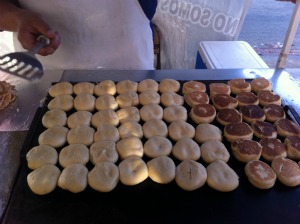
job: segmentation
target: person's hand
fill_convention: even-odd
[[[32,48],[35,43],[38,36],[42,34],[43,35],[50,39],[50,44],[46,46],[38,51],[38,54],[45,56],[54,53],[54,52],[58,47],[60,43],[60,38],[59,34],[52,29],[44,20],[40,15],[35,13],[24,10],[19,18],[18,27],[18,38],[23,48],[28,49],[28,50]]]

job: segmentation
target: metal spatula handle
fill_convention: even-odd
[[[38,51],[42,48],[50,43],[50,40],[46,37],[42,35],[40,35],[37,39],[37,41],[33,47],[33,48],[29,50],[30,53],[34,55],[37,54]]]

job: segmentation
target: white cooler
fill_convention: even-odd
[[[199,53],[203,62],[197,63],[204,65],[208,69],[230,69],[239,68],[237,69],[244,68],[269,68],[267,65],[254,50],[247,42],[243,41],[203,41],[198,44],[200,45],[199,49]]]

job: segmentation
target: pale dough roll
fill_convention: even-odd
[[[146,91],[145,91],[139,94],[139,101],[141,105],[155,104],[159,104],[160,102],[160,96],[158,92],[150,90]]]
[[[118,161],[119,157],[116,147],[116,143],[112,141],[102,140],[103,141],[98,141],[93,143],[90,147],[90,152],[89,150],[90,156],[90,161],[95,165],[98,163],[106,161],[109,162],[115,163]]]
[[[118,104],[114,96],[107,94],[106,94],[98,97],[95,102],[95,107],[98,111],[103,110],[114,110],[118,109]]]
[[[129,106],[120,109],[116,111],[116,113],[120,122],[120,123],[124,123],[128,121],[134,121],[139,122],[140,120],[140,113],[138,108],[133,106]]]
[[[154,182],[162,184],[167,184],[174,180],[175,179],[175,175],[176,167],[174,162],[171,158],[162,155],[162,156],[157,157],[147,162],[148,174],[149,176]]]
[[[73,90],[74,94],[78,95],[81,94],[89,94],[93,95],[94,94],[94,90],[95,84],[88,82],[80,82],[78,83],[73,86]]]
[[[74,193],[78,193],[84,191],[87,186],[87,178],[88,170],[84,165],[77,163],[78,164],[73,164],[63,169],[61,174],[58,180],[58,186],[63,189]]]
[[[90,146],[93,142],[95,130],[92,128],[86,125],[79,125],[81,126],[77,126],[74,128],[70,129],[67,135],[67,142],[70,144],[83,144],[87,146]]]
[[[119,107],[122,108],[129,106],[138,106],[139,104],[139,95],[135,92],[131,91],[120,94],[116,97],[116,101],[117,101]]]
[[[54,126],[65,126],[67,123],[67,117],[66,112],[60,109],[52,109],[54,110],[50,110],[45,113],[42,118],[42,123],[44,127],[49,128],[53,127]]]
[[[122,184],[131,186],[136,185],[142,182],[148,178],[148,169],[146,163],[139,157],[135,156],[131,156],[127,158],[120,162],[119,167],[120,176],[120,180]]]
[[[165,92],[161,94],[160,103],[164,106],[166,107],[172,105],[183,105],[184,103],[184,98],[183,96],[178,94],[174,92]]]
[[[171,142],[168,138],[160,136],[153,136],[146,141],[144,145],[144,154],[150,158],[154,158],[163,155],[168,156],[171,154],[172,148],[173,146]]]
[[[225,192],[229,192],[235,190],[239,185],[239,178],[235,171],[231,168],[228,164],[221,160],[216,160],[208,165],[206,168],[207,172],[207,184],[212,188],[218,191]]]
[[[121,80],[123,81],[119,81],[116,85],[116,89],[118,94],[122,94],[126,92],[133,91],[133,92],[137,92],[138,84],[137,82],[129,80]]]
[[[119,135],[120,133],[120,138],[122,139],[134,136],[140,138],[144,137],[143,136],[143,130],[142,125],[135,121],[128,121],[123,123],[118,127]]]
[[[198,124],[196,128],[194,140],[199,143],[204,143],[205,141],[212,140],[217,140],[222,141],[223,137],[222,135],[222,131],[216,126],[211,124]]]
[[[143,121],[146,121],[154,119],[163,119],[163,108],[157,104],[150,104],[143,106],[140,110],[140,116]]]
[[[92,126],[96,128],[101,124],[108,124],[116,126],[118,126],[120,122],[117,114],[114,110],[110,109],[106,110],[101,110],[92,115],[91,122]]]
[[[104,94],[115,95],[116,93],[116,87],[115,83],[111,80],[103,80],[105,81],[100,81],[102,82],[96,84],[94,88],[94,94],[97,96],[106,95]]]
[[[194,138],[195,134],[195,129],[192,125],[185,121],[181,120],[176,120],[178,121],[174,121],[168,126],[169,136],[172,140],[177,141],[182,138]]]
[[[204,185],[206,183],[207,179],[207,173],[205,168],[201,163],[191,160],[183,160],[176,168],[175,181],[179,187],[187,191],[192,191],[198,189]]]
[[[146,79],[144,80],[143,80],[138,83],[138,87],[137,91],[141,93],[141,92],[148,91],[148,90],[155,91],[157,92],[158,90],[158,84],[155,80],[151,79]]]
[[[74,108],[78,111],[88,111],[92,112],[95,108],[95,103],[96,99],[93,95],[85,93],[80,93],[82,94],[78,94],[74,99]]]
[[[178,105],[171,105],[167,107],[163,110],[163,118],[166,122],[170,123],[177,120],[182,120],[186,121],[188,116],[187,114],[187,110],[184,106]]]
[[[180,83],[176,80],[170,78],[166,78],[166,79],[161,80],[159,84],[159,91],[160,93],[169,92],[178,92],[180,88]]]
[[[91,188],[100,192],[109,192],[113,190],[117,185],[119,181],[119,168],[113,163],[104,161],[97,164],[94,167],[88,174],[88,183]]]
[[[92,113],[88,111],[78,111],[70,115],[67,119],[67,124],[69,128],[75,128],[76,126],[83,125],[88,125],[88,127],[91,123]]]
[[[86,145],[80,144],[71,144],[67,146],[66,146],[60,151],[59,156],[59,164],[64,168],[65,168],[70,165],[75,163],[79,163],[85,165],[89,162],[89,150]]]
[[[165,122],[161,120],[157,119],[152,119],[154,120],[149,120],[144,123],[142,127],[144,135],[144,137],[148,139],[154,136],[158,136],[167,137],[168,133],[168,128]]]
[[[195,141],[190,138],[180,138],[175,144],[172,149],[172,153],[174,157],[181,161],[186,160],[195,160],[195,161],[199,159],[201,155],[200,147]]]
[[[28,167],[33,170],[38,168],[46,164],[50,164],[54,165],[57,163],[58,159],[58,154],[55,148],[52,147],[48,145],[40,145],[32,148],[27,152],[26,157]]]
[[[72,95],[73,93],[73,85],[71,83],[67,82],[60,82],[55,84],[49,88],[48,92],[51,97],[55,97],[59,95],[63,95],[65,94]]]
[[[128,138],[122,139],[116,143],[116,148],[119,155],[122,160],[131,156],[143,157],[144,153],[143,143],[142,142],[140,138],[134,137],[130,137]]]
[[[69,129],[65,127],[59,126],[55,126],[53,127],[48,129],[41,133],[38,138],[38,141],[40,145],[48,145],[54,147],[54,148],[58,148],[66,144],[67,140],[67,135],[69,131]]]
[[[58,167],[55,166],[50,164],[46,164],[36,169],[27,175],[27,182],[29,187],[32,191],[34,193],[39,195],[43,195],[47,194],[51,192],[56,188],[59,176],[60,176],[61,172]]]
[[[54,98],[49,102],[47,107],[48,107],[49,110],[56,109],[60,109],[66,112],[71,111],[69,110],[73,109],[74,104],[73,103],[74,99],[71,95],[67,94],[63,94],[65,95],[59,95]]]
[[[112,141],[116,142],[120,140],[120,136],[118,128],[113,125],[109,124],[102,124],[98,126],[96,131],[94,135],[94,139],[95,143],[97,141],[105,140]]]
[[[201,146],[201,158],[208,164],[209,164],[217,160],[221,160],[227,163],[229,161],[230,155],[225,145],[219,140],[207,140],[209,141],[205,141]]]

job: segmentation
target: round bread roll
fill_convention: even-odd
[[[38,140],[39,145],[47,145],[51,146],[55,148],[58,148],[66,144],[67,140],[67,135],[69,131],[69,129],[65,127],[59,126],[54,126],[54,127],[47,129],[39,135]]]
[[[219,140],[207,140],[209,141],[205,141],[201,146],[201,157],[205,163],[206,162],[207,164],[211,163],[216,160],[221,160],[227,163],[229,161],[230,155],[225,145]]]
[[[145,91],[154,91],[158,92],[158,84],[155,80],[151,79],[147,79],[143,80],[138,83],[138,87],[137,91],[141,93]]]
[[[123,93],[117,96],[116,99],[117,102],[120,108],[123,108],[129,106],[138,106],[139,104],[139,96],[136,92],[130,91]]]
[[[30,173],[28,174],[27,178],[27,182],[29,187],[32,191],[34,193],[39,195],[43,195],[47,194],[51,192],[56,188],[59,176],[60,176],[61,172],[57,166],[50,164],[46,164],[34,170]]]
[[[232,123],[242,122],[242,116],[236,109],[232,108],[225,108],[225,109],[218,110],[220,111],[216,114],[216,119],[221,125],[225,126]]]
[[[200,147],[193,139],[189,138],[180,138],[175,144],[172,149],[172,153],[175,158],[181,161],[186,160],[195,160],[195,161],[199,159],[201,155]]]
[[[193,106],[189,114],[191,119],[197,124],[210,123],[215,119],[216,115],[216,110],[212,105],[208,104],[199,104],[194,106]]]
[[[152,158],[158,157],[163,155],[168,156],[171,154],[172,148],[173,146],[171,142],[168,138],[160,136],[153,136],[146,141],[144,145],[144,153],[147,157]]]
[[[128,121],[132,121],[139,122],[140,120],[140,113],[138,108],[133,106],[129,106],[120,109],[116,111],[116,113],[120,122],[120,123],[124,123]]]
[[[94,142],[90,147],[89,155],[90,157],[90,161],[95,165],[101,162],[107,161],[108,162],[115,163],[118,161],[119,157],[119,155],[116,148],[116,143],[113,141],[102,140],[100,141]]]
[[[298,164],[294,161],[290,159],[286,158],[279,157],[275,157],[272,162],[271,165],[277,176],[277,179],[283,184],[287,186],[292,187],[299,186],[300,184],[300,168]]]
[[[183,96],[178,94],[174,92],[163,92],[161,95],[160,102],[162,105],[166,107],[172,105],[183,105],[184,103],[184,98]]]
[[[300,160],[300,138],[295,136],[289,136],[284,139],[284,144],[286,145],[287,149],[287,157],[294,160]]]
[[[160,93],[169,92],[174,92],[174,93],[179,91],[180,87],[180,83],[176,80],[170,78],[166,78],[166,79],[161,80],[159,84],[159,91]]]
[[[82,82],[75,84],[73,87],[74,94],[78,95],[81,94],[88,94],[92,95],[94,94],[94,90],[95,84],[88,82]]]
[[[271,123],[257,120],[251,123],[251,127],[256,137],[261,139],[262,138],[276,138],[277,136],[277,132],[275,127],[276,126]]]
[[[251,87],[250,83],[246,82],[245,79],[243,79],[237,78],[239,79],[235,79],[229,80],[227,84],[230,86],[231,92],[231,93],[236,94],[240,92],[249,92],[251,91]]]
[[[182,94],[184,94],[185,95],[190,93],[196,91],[206,92],[206,85],[203,83],[199,81],[195,81],[191,80],[192,81],[185,82],[182,87]]]
[[[198,104],[208,104],[209,102],[209,98],[207,93],[199,91],[195,91],[188,94],[185,94],[184,97],[185,102],[191,107],[192,107]]]
[[[300,126],[299,126],[291,120],[290,120],[286,118],[284,119],[280,119],[278,120],[274,123],[277,131],[278,135],[282,137],[293,136],[300,137]]]
[[[121,139],[121,140],[117,142],[116,147],[118,153],[121,159],[123,160],[131,156],[142,157],[143,157],[144,151],[143,144],[140,138],[134,137],[127,137],[129,138]]]
[[[264,121],[265,119],[265,114],[263,110],[260,106],[256,105],[245,105],[240,107],[240,112],[244,121],[250,123],[256,121]]]
[[[142,107],[140,110],[140,116],[142,120],[146,122],[147,121],[154,119],[158,119],[159,120],[163,119],[163,108],[157,104],[151,104],[143,106]]]
[[[113,190],[117,185],[119,181],[119,170],[118,166],[113,163],[104,161],[96,164],[92,170],[88,173],[88,185],[95,190],[99,191],[100,192],[109,192]]]
[[[88,169],[83,165],[79,163],[75,164],[72,164],[62,170],[61,174],[58,179],[58,186],[63,189],[74,193],[78,193],[84,191],[87,186],[87,179]]]
[[[207,179],[207,173],[205,168],[201,163],[191,160],[184,160],[176,167],[175,180],[178,186],[184,190],[188,191],[192,191],[200,188],[206,183]]]
[[[175,173],[176,167],[174,161],[170,158],[166,156],[163,155],[161,156],[154,158],[147,162],[148,174],[149,176],[154,182],[162,184],[167,184],[174,180],[175,178]]]
[[[170,123],[177,120],[181,120],[186,121],[188,116],[187,113],[187,109],[184,107],[180,105],[171,105],[163,109],[163,118],[166,122]]]
[[[60,109],[52,109],[54,110],[50,110],[45,113],[42,118],[42,123],[44,127],[49,128],[53,127],[54,126],[65,126],[67,123],[67,117],[66,112]]]
[[[118,128],[113,125],[109,124],[102,124],[97,127],[97,131],[94,134],[94,142],[103,140],[112,141],[116,142],[120,140],[120,136]]]
[[[217,140],[222,141],[222,132],[217,126],[210,124],[198,124],[195,131],[195,135],[194,139],[196,142],[201,144],[209,140]]]
[[[83,165],[86,165],[89,161],[89,150],[86,145],[80,144],[71,144],[67,146],[66,146],[60,151],[59,156],[59,164],[64,168],[72,164],[79,163]]]
[[[271,90],[272,88],[272,83],[270,81],[263,77],[261,77],[253,79],[250,83],[251,87],[252,90],[257,93],[262,90]]]
[[[261,156],[262,152],[262,148],[261,144],[256,141],[247,139],[238,139],[234,141],[231,144],[232,153],[237,160],[241,162],[246,163],[252,160],[259,160]]]
[[[264,138],[259,141],[262,147],[262,157],[267,161],[272,162],[273,159],[278,156],[283,157],[287,157],[287,152],[286,145],[278,139],[274,138]]]
[[[148,139],[154,136],[158,136],[167,137],[168,133],[168,127],[164,121],[157,119],[153,119],[145,122],[142,127],[144,135],[144,137]]]
[[[78,111],[88,111],[92,112],[95,108],[95,103],[96,99],[93,95],[85,93],[80,93],[82,94],[78,94],[74,99],[74,108]]]
[[[72,96],[68,94],[63,94],[65,95],[59,95],[55,97],[49,102],[47,107],[48,107],[49,110],[58,109],[60,109],[66,112],[67,112],[74,108],[73,107],[74,103],[73,105],[74,98]]]
[[[123,81],[119,81],[116,85],[116,89],[118,94],[122,94],[126,92],[137,92],[138,84],[137,82],[129,80],[121,80]]]
[[[128,121],[123,123],[118,127],[119,135],[120,133],[120,138],[122,139],[134,136],[140,138],[142,138],[144,133],[143,132],[143,127],[138,122],[134,121]]]
[[[139,94],[139,103],[142,105],[155,104],[159,104],[160,102],[160,96],[158,92],[150,90],[146,91],[143,91],[143,92]]]
[[[147,164],[139,157],[135,156],[131,156],[127,158],[120,162],[119,167],[120,176],[120,180],[122,184],[131,186],[136,185],[142,182],[148,178],[148,171]]]
[[[115,83],[111,80],[105,80],[101,81],[102,82],[96,84],[94,88],[94,93],[96,96],[107,95],[105,94],[114,95],[116,94],[116,87]]]
[[[114,110],[118,109],[118,103],[113,95],[106,94],[98,97],[95,102],[95,107],[98,111],[103,110]]]
[[[181,120],[176,120],[178,121],[173,121],[169,126],[168,128],[169,136],[172,140],[177,141],[182,138],[194,138],[195,134],[195,129],[192,125],[185,121]]]
[[[72,95],[73,93],[73,85],[71,83],[67,82],[60,82],[55,84],[49,88],[48,92],[51,97],[55,97],[59,95],[63,95],[67,94],[68,95]]]
[[[70,144],[83,144],[87,146],[90,146],[93,142],[95,130],[92,128],[86,125],[79,125],[81,126],[77,126],[74,128],[70,129],[68,133],[67,134],[67,142]]]
[[[230,87],[228,87],[230,86],[224,83],[211,83],[209,84],[210,96],[211,98],[215,98],[213,97],[217,94],[225,94],[230,95],[231,91]]]
[[[215,161],[211,163],[206,167],[207,175],[207,184],[212,188],[218,191],[225,192],[229,192],[235,190],[239,185],[239,178],[235,171],[231,168],[228,164],[221,160],[215,160]]]
[[[238,122],[240,123],[235,123],[229,124],[224,127],[224,135],[226,139],[228,142],[232,142],[238,139],[252,139],[253,137],[253,131],[249,125],[247,123],[243,122]]]
[[[96,128],[101,124],[108,124],[116,126],[118,126],[120,122],[117,114],[114,110],[110,109],[106,110],[101,110],[92,115],[91,122],[92,126]]]
[[[286,118],[286,115],[284,110],[282,106],[280,105],[273,104],[269,104],[265,106],[264,105],[263,109],[265,113],[266,117],[266,120],[270,122],[274,122],[280,119],[285,118]]]
[[[58,154],[55,148],[52,147],[48,145],[40,145],[32,148],[27,152],[26,157],[28,167],[33,170],[38,168],[46,164],[50,164],[54,165],[57,163],[58,159]]]
[[[250,183],[257,188],[262,189],[269,189],[273,187],[275,183],[277,177],[276,174],[272,168],[267,164],[259,160],[252,160],[247,163],[244,169],[245,169],[245,173]]]
[[[237,107],[238,106],[238,102],[237,99],[227,94],[216,94],[212,99],[213,106],[217,109],[215,110],[229,109],[229,108],[232,109]]]
[[[259,100],[259,104],[262,106],[265,106],[269,104],[281,105],[281,97],[277,94],[271,91],[267,90],[260,90],[257,95]]]
[[[241,107],[247,105],[259,105],[259,101],[258,96],[251,92],[241,92],[237,94],[236,95],[235,99],[236,98],[238,102],[238,106]]]
[[[69,128],[75,128],[77,126],[81,125],[85,125],[90,126],[92,117],[93,116],[91,112],[87,111],[78,111],[70,115],[67,119],[67,124]]]

